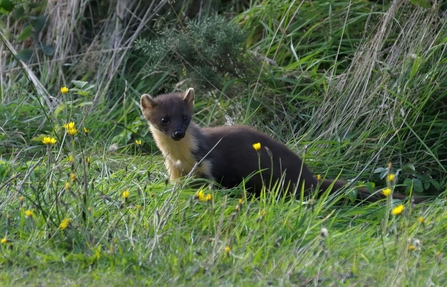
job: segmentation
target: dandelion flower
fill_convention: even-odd
[[[74,161],[74,157],[71,155],[68,156],[68,161],[71,163],[75,162]]]
[[[71,173],[70,176],[71,181],[73,181],[73,183],[76,179],[76,175],[73,173]]]
[[[410,251],[413,251],[415,248],[416,247],[412,244],[411,243],[408,247],[409,252]]]
[[[240,198],[238,201],[238,204],[241,205],[243,204],[243,199]]]
[[[130,191],[129,190],[125,190],[122,194],[122,197],[125,199],[129,198],[130,194]]]
[[[73,136],[74,135],[77,133],[77,129],[75,128],[71,128],[73,129],[69,129],[68,128],[67,133]]]
[[[68,130],[69,129],[75,128],[75,124],[74,122],[70,122],[68,123],[63,125],[64,128]]]
[[[212,200],[212,195],[211,194],[207,194],[205,197],[205,201],[207,201],[208,202]]]
[[[51,145],[56,143],[58,141],[54,138],[50,137],[44,137],[42,141],[42,143],[46,144],[47,145]]]
[[[142,140],[135,140],[135,142],[137,146],[141,146],[142,144]]]
[[[386,188],[382,190],[382,194],[386,197],[390,196],[391,194],[391,190],[390,188]]]
[[[226,254],[229,254],[230,250],[231,252],[231,247],[230,246],[226,246],[225,249]]]
[[[61,230],[65,230],[69,225],[71,221],[71,219],[70,218],[67,218],[63,219],[59,226],[59,227]]]
[[[9,242],[7,238],[5,237],[1,239],[1,244],[5,244]]]
[[[199,201],[204,201],[205,199],[205,195],[203,191],[204,190],[201,190],[197,192],[196,196]]]
[[[317,181],[321,181],[321,174],[317,174]]]
[[[69,190],[70,189],[70,185],[67,181],[65,184],[65,190]]]
[[[402,213],[405,208],[404,205],[401,204],[397,206],[392,209],[391,214],[396,215],[398,215]]]
[[[418,218],[418,222],[422,224],[426,223],[425,222],[425,218],[421,216],[421,217]]]
[[[387,176],[387,181],[389,182],[393,182],[395,179],[395,174],[393,173],[389,173]]]
[[[60,91],[63,95],[64,94],[68,93],[69,90],[68,87],[64,86],[62,87],[61,87]]]
[[[31,217],[33,214],[34,213],[30,210],[26,210],[25,212],[25,216],[27,217]]]
[[[73,122],[69,122],[68,124],[64,124],[63,126],[66,130],[67,133],[71,135],[75,135],[77,133],[77,129],[75,127],[75,123]]]
[[[257,142],[259,143],[255,143],[254,142],[253,147],[256,151],[259,151],[261,148],[261,143]]]

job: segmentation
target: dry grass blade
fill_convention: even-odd
[[[40,81],[33,71],[28,66],[28,65],[19,59],[15,58],[16,60],[20,65],[25,74],[35,87],[37,92],[39,95],[45,102],[50,112],[53,108],[52,100],[51,102],[52,97],[44,86]],[[17,55],[17,51],[16,51],[11,43],[3,33],[4,32],[0,31],[0,37],[2,41],[7,48],[13,56]]]

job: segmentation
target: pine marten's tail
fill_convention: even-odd
[[[363,187],[357,187],[357,199],[360,201],[375,202],[384,199],[385,195],[380,192],[371,193],[367,188]],[[320,190],[324,192],[331,187],[331,193],[341,189],[346,187],[347,183],[341,181],[337,181],[330,179],[326,179],[321,182]],[[409,199],[405,195],[394,192],[392,195],[393,199],[398,199],[402,200]],[[411,199],[413,203],[420,203],[426,200],[426,198],[416,197]]]

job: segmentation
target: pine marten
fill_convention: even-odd
[[[332,180],[317,180],[301,159],[284,145],[267,135],[248,126],[223,126],[207,128],[201,128],[192,121],[195,94],[194,89],[190,88],[184,93],[163,94],[153,98],[146,94],[141,96],[141,106],[142,114],[148,122],[155,141],[165,158],[165,164],[172,181],[186,175],[193,171],[194,176],[212,180],[227,188],[235,187],[245,180],[245,186],[248,191],[257,194],[264,188],[278,188],[282,191],[295,192],[299,195],[303,189],[306,196],[315,191],[323,192],[330,188],[334,192],[344,187],[344,183]],[[365,188],[358,188],[357,197],[362,200],[376,201],[384,197],[378,193],[372,194]],[[404,199],[406,196],[394,193],[393,198]],[[262,148],[257,151],[252,145],[259,142]]]

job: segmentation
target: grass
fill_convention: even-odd
[[[1,272],[2,281],[17,286],[42,283],[49,286],[103,285],[120,286],[125,284],[142,285],[246,285],[250,284],[297,285],[420,285],[429,281],[439,285],[445,284],[445,261],[443,257],[445,230],[445,199],[440,198],[432,202],[416,206],[404,203],[405,211],[398,215],[389,215],[391,210],[398,202],[387,201],[366,205],[343,204],[343,195],[300,202],[284,198],[278,200],[270,193],[259,198],[229,197],[225,191],[203,189],[205,194],[211,194],[211,200],[199,200],[196,189],[185,186],[189,181],[166,185],[160,156],[142,155],[139,145],[134,147],[137,154],[124,156],[108,152],[96,155],[95,148],[82,148],[83,141],[89,139],[79,134],[76,150],[64,151],[63,144],[69,147],[73,144],[68,134],[65,141],[41,148],[48,154],[25,165],[12,160],[2,162],[2,169],[19,177],[1,185],[3,222],[0,230],[7,242],[1,243],[0,265],[12,267]],[[68,217],[71,221],[66,228],[60,224]],[[81,154],[88,154],[91,159],[88,165]],[[71,163],[67,155],[74,155],[75,160]],[[33,215],[27,216],[26,211],[31,211]],[[327,229],[328,235],[324,235],[323,228]]]
[[[202,286],[206,285],[365,286],[405,286],[446,285],[445,162],[445,42],[447,38],[444,14],[399,0],[383,6],[362,1],[342,2],[263,1],[263,5],[250,4],[242,11],[227,3],[235,22],[246,29],[245,56],[250,73],[235,79],[222,75],[224,89],[199,94],[196,105],[196,120],[202,124],[244,123],[253,125],[285,143],[303,157],[315,173],[367,182],[380,188],[387,185],[401,192],[439,195],[420,205],[388,198],[376,203],[354,203],[349,200],[350,191],[301,200],[275,197],[274,192],[255,198],[245,198],[243,186],[230,190],[209,189],[207,182],[189,178],[176,183],[166,183],[166,171],[138,108],[139,94],[148,92],[155,95],[168,80],[183,79],[180,75],[162,74],[158,79],[141,73],[148,60],[130,47],[138,37],[154,38],[153,32],[166,22],[176,28],[188,23],[181,12],[192,13],[186,1],[181,9],[164,5],[166,0],[145,8],[137,1],[126,2],[128,9],[101,12],[88,1],[73,1],[49,7],[40,4],[17,17],[2,15],[1,33],[0,160],[0,278],[3,286],[146,286],[159,285]],[[47,13],[50,20],[33,38],[54,46],[54,56],[45,55],[35,42],[30,62],[19,62],[12,55],[28,46],[28,42],[14,34],[22,34],[32,17]],[[384,178],[391,170],[398,179],[390,185]],[[73,135],[63,126],[74,121]],[[44,137],[54,138],[56,143],[43,144]],[[401,214],[392,214],[400,204],[405,207]],[[62,12],[75,11],[70,21]],[[212,4],[204,10],[212,11]]]

